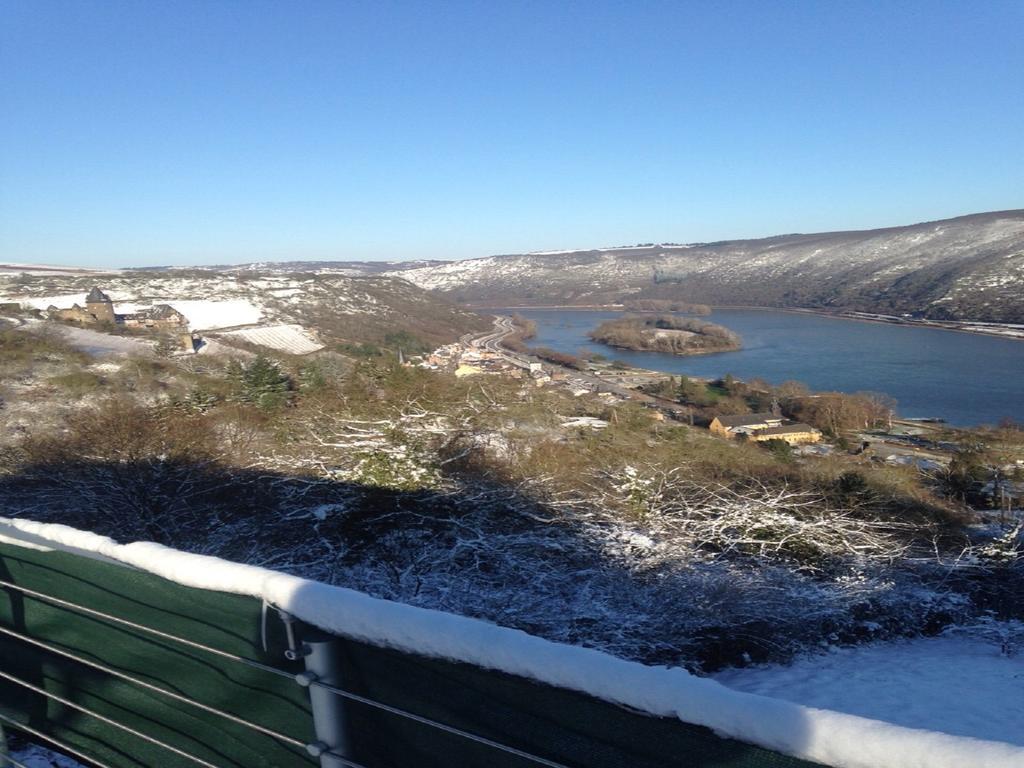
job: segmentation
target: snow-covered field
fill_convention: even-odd
[[[69,758],[38,746],[30,745],[24,749],[16,751],[11,756],[25,768],[85,768],[81,764]],[[1,767],[4,762],[0,762]]]
[[[726,670],[715,676],[719,682],[741,691],[916,728],[995,741],[1005,741],[1024,746],[1024,654],[1009,656],[1001,654],[999,644],[979,637],[949,636],[870,644],[803,657],[788,666],[775,665]]]
[[[24,307],[42,310],[47,310],[51,305],[60,308],[68,308],[75,304],[84,306],[86,295],[80,292],[41,296],[37,297],[29,296],[8,296],[3,298],[19,303]],[[108,293],[115,302],[119,297],[116,292],[108,291]]]
[[[324,348],[310,333],[298,325],[278,325],[243,329],[222,333],[224,337],[240,339],[250,343],[266,347],[291,354],[302,355],[318,351]]]
[[[86,353],[98,357],[108,356],[139,355],[148,355],[153,353],[153,343],[147,340],[124,336],[120,336],[72,326],[60,327],[60,333],[68,343]]]
[[[417,317],[429,319],[427,335],[437,335],[439,328],[451,323],[455,336],[478,323],[480,318],[429,295],[405,280],[380,275],[349,277],[338,275],[227,273],[199,269],[187,271],[136,271],[96,274],[0,275],[0,303],[20,304],[24,308],[44,311],[52,305],[62,309],[84,304],[87,293],[97,287],[112,299],[116,313],[128,314],[168,303],[187,318],[191,330],[199,332],[230,329],[256,325],[296,324],[353,342],[360,333],[377,338],[395,330],[416,331]]]
[[[263,317],[263,310],[252,301],[241,299],[215,300],[189,300],[169,298],[145,303],[115,302],[115,311],[120,314],[135,313],[161,303],[168,304],[181,313],[187,318],[191,329],[197,331],[227,328],[258,323]]]
[[[209,330],[259,323],[263,317],[263,309],[252,301],[244,299],[203,300],[199,299],[158,298],[145,301],[126,301],[129,297],[125,291],[107,290],[114,302],[115,310],[118,314],[129,314],[149,309],[158,304],[168,304],[185,316],[193,330]],[[29,308],[45,310],[51,305],[60,308],[67,308],[75,304],[84,305],[84,293],[71,293],[32,297],[9,296],[9,299]]]

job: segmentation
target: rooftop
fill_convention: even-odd
[[[793,423],[777,427],[772,427],[756,430],[757,436],[770,435],[778,435],[800,433],[815,433],[817,430],[809,425],[801,423]]]
[[[769,412],[734,415],[718,416],[717,419],[723,426],[732,427],[752,426],[765,423],[771,421],[780,421],[781,417]]]

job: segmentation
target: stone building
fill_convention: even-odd
[[[96,322],[103,323],[116,323],[116,317],[112,301],[109,296],[104,293],[97,287],[93,287],[86,297],[85,304],[86,312],[96,318]]]
[[[172,330],[185,329],[188,325],[187,318],[168,304],[160,304],[137,313],[117,316],[120,322],[129,327],[140,327]]]
[[[86,296],[84,308],[77,303],[69,308],[58,308],[52,304],[47,311],[52,319],[74,322],[82,324],[97,324],[104,323],[115,324],[117,320],[113,307],[112,299],[95,286]]]
[[[159,304],[151,308],[130,314],[116,314],[111,298],[95,286],[86,296],[84,308],[76,303],[71,308],[59,308],[51,305],[48,309],[48,315],[53,319],[88,325],[96,325],[107,324],[167,331],[184,332],[188,331],[188,320],[184,315],[167,304]]]

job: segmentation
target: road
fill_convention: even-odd
[[[485,350],[497,355],[511,364],[529,371],[533,362],[540,362],[513,352],[501,346],[503,340],[514,333],[516,329],[511,317],[505,316],[495,316],[493,330],[481,335],[467,334],[463,336],[461,340],[464,345],[474,349]]]
[[[501,346],[501,342],[516,331],[512,318],[507,316],[496,316],[493,330],[481,335],[466,334],[461,340],[463,344],[472,348],[490,351],[510,363],[526,370],[530,370],[532,365],[541,364],[546,371],[564,375],[568,381],[597,392],[607,392],[661,411],[680,419],[684,418],[686,409],[673,401],[655,397],[613,383],[595,374],[578,370],[546,361],[539,358],[514,352]]]

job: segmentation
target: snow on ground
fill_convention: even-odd
[[[310,332],[298,325],[274,325],[226,332],[220,335],[225,337],[236,338],[255,344],[291,354],[302,355],[322,350],[324,346],[315,340]]]
[[[199,331],[254,324],[259,322],[263,316],[262,309],[250,301],[242,299],[220,300],[186,300],[170,298],[158,299],[143,303],[116,302],[115,311],[120,314],[135,313],[158,304],[168,304],[186,317],[192,330]]]
[[[86,293],[61,294],[39,297],[31,297],[19,296],[7,297],[6,299],[20,304],[24,307],[41,310],[46,310],[51,306],[55,306],[59,308],[69,308],[75,304],[80,306],[84,306]],[[109,294],[113,300],[116,298],[116,294]]]
[[[253,596],[285,610],[300,619],[340,635],[416,654],[460,661],[581,692],[657,716],[670,717],[712,728],[716,733],[838,768],[960,768],[979,765],[988,768],[1021,768],[1024,764],[1024,747],[906,727],[738,691],[710,679],[696,677],[680,668],[650,667],[587,648],[556,643],[484,621],[375,598],[359,592],[253,566],[228,562],[214,557],[180,552],[148,541],[121,545],[109,538],[61,525],[37,523],[29,520],[0,518],[0,534],[7,542],[23,542],[27,546],[56,548],[113,559],[187,586]],[[953,685],[964,686],[964,678],[957,676]]]
[[[91,273],[102,274],[121,273],[122,269],[99,269],[69,266],[62,266],[8,262],[0,263],[0,275],[16,276],[24,274],[46,276],[78,276]]]
[[[71,326],[66,326],[59,329],[66,341],[73,346],[95,357],[133,355],[150,355],[154,352],[152,342],[131,337],[113,335],[88,329]]]
[[[777,698],[812,707],[834,710],[909,727],[1024,745],[1024,655],[1003,656],[997,643],[977,637],[950,636],[871,644],[802,657],[789,666],[776,665],[726,670],[715,676],[718,681],[739,691]],[[980,759],[971,765],[983,765]]]
[[[15,752],[11,756],[26,768],[84,768],[81,764],[65,756],[35,745],[31,745]]]

